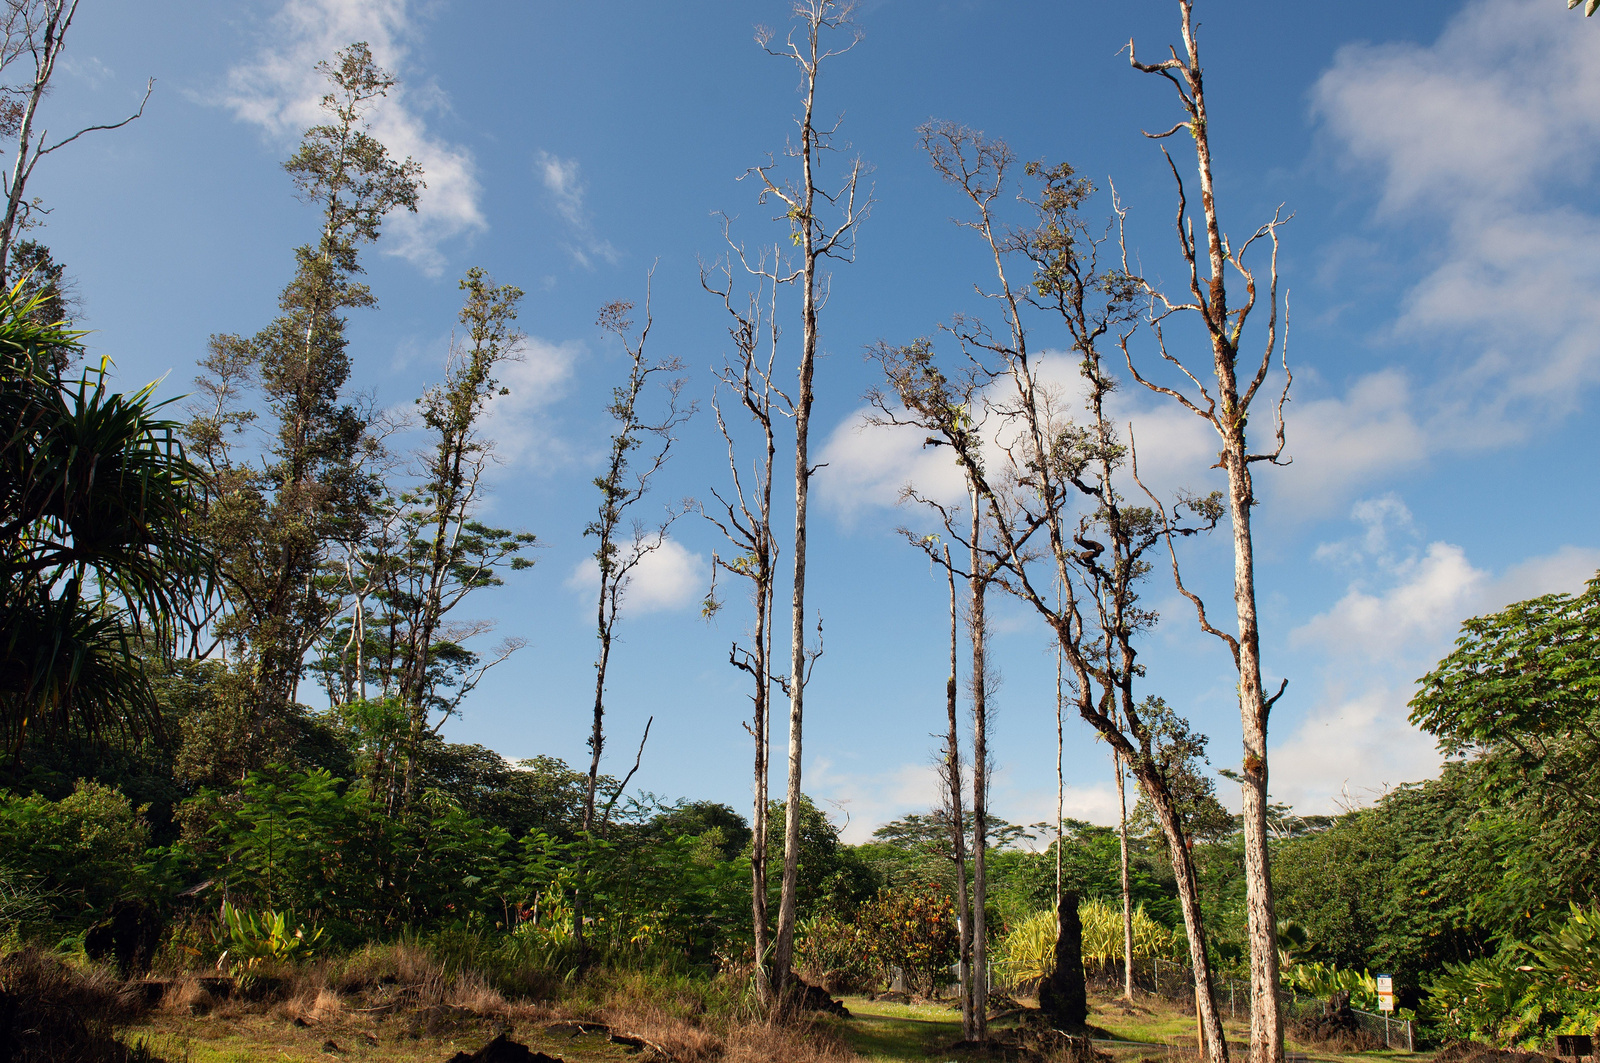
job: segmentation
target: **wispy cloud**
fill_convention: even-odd
[[[1430,364],[1382,370],[1356,380],[1345,393],[1294,404],[1289,439],[1297,466],[1273,485],[1310,511],[1337,505],[1362,481],[1449,453],[1471,453],[1525,439],[1551,418],[1571,414],[1600,379],[1600,219],[1593,207],[1592,180],[1600,155],[1600,37],[1575,29],[1559,7],[1534,0],[1477,0],[1464,6],[1432,45],[1351,45],[1342,50],[1314,88],[1314,108],[1337,156],[1355,172],[1377,178],[1372,221],[1380,230],[1411,228],[1423,233],[1429,250],[1412,264],[1413,277],[1389,334],[1396,343],[1438,352]]]
[[[495,459],[518,477],[533,469],[548,469],[576,458],[570,441],[552,411],[568,394],[575,377],[575,367],[585,348],[577,341],[554,343],[533,336],[523,341],[519,360],[506,363],[499,371],[500,384],[506,390],[489,405],[484,434],[495,440]]]
[[[602,238],[595,231],[591,215],[585,204],[587,186],[581,175],[577,159],[566,159],[541,151],[536,158],[535,170],[550,197],[554,209],[568,225],[572,239],[565,247],[577,263],[585,268],[592,268],[595,257],[615,265],[620,259],[620,253],[609,241]]]
[[[828,466],[818,479],[821,502],[848,523],[876,508],[896,506],[904,486],[913,485],[920,494],[946,504],[957,504],[966,497],[965,480],[948,447],[924,446],[927,432],[905,427],[888,427],[872,424],[872,410],[862,407],[836,426],[824,443],[822,461]],[[1200,487],[1199,479],[1215,458],[1215,434],[1201,419],[1169,403],[1151,401],[1147,395],[1130,389],[1113,393],[1108,404],[1111,420],[1124,428],[1133,426],[1141,478],[1157,491]],[[1085,387],[1076,359],[1048,352],[1035,360],[1035,369],[1049,398],[1053,416],[1066,420],[1083,421]],[[992,413],[993,404],[1006,400],[1009,379],[1002,377],[989,387],[979,401],[987,467],[998,470],[1006,459],[996,433],[1007,430],[1002,418]],[[1125,489],[1137,492],[1130,480]]]
[[[623,595],[623,608],[629,615],[678,610],[701,600],[709,583],[710,567],[703,554],[691,552],[676,540],[667,539],[657,549],[646,555],[630,576]],[[567,587],[578,593],[598,593],[598,563],[589,555],[576,564],[567,580]]]
[[[1434,775],[1441,761],[1433,739],[1409,724],[1407,706],[1417,679],[1447,652],[1462,620],[1498,610],[1512,602],[1552,592],[1577,590],[1600,566],[1600,550],[1571,546],[1513,565],[1498,576],[1473,564],[1461,546],[1441,541],[1420,545],[1405,505],[1390,495],[1358,502],[1351,514],[1362,530],[1347,540],[1318,547],[1317,557],[1338,563],[1352,573],[1346,593],[1330,608],[1291,632],[1291,646],[1321,658],[1307,712],[1295,729],[1273,744],[1273,795],[1306,812],[1332,811],[1344,794],[1362,795]]]
[[[386,218],[383,251],[404,257],[432,275],[444,269],[441,243],[486,227],[473,153],[429,131],[425,113],[447,113],[448,101],[436,84],[426,79],[408,82],[409,44],[417,32],[408,0],[289,0],[272,20],[271,38],[254,59],[232,68],[221,100],[241,120],[259,126],[272,138],[288,143],[326,117],[319,107],[328,85],[315,66],[352,42],[367,41],[377,63],[402,81],[375,105],[370,118],[373,133],[396,158],[410,157],[422,166],[427,186],[419,199],[417,214],[399,213]]]

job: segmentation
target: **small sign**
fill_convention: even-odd
[[[1379,1003],[1379,1010],[1383,1012],[1393,1012],[1395,1008],[1395,1001],[1392,975],[1386,974],[1380,974],[1375,977]]]

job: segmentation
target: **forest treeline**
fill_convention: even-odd
[[[788,240],[757,256],[728,225],[728,256],[699,279],[726,314],[728,353],[710,396],[692,396],[681,363],[653,355],[650,294],[600,307],[596,323],[628,356],[605,411],[613,431],[590,498],[596,676],[585,765],[545,756],[518,762],[443,737],[486,673],[524,648],[516,637],[486,646],[493,593],[537,561],[538,535],[483,521],[495,444],[488,431],[507,363],[521,355],[520,289],[473,267],[460,278],[461,306],[441,373],[402,417],[354,391],[349,319],[379,306],[361,263],[394,213],[418,210],[427,175],[375,138],[370,117],[396,83],[359,41],[321,63],[323,116],[282,166],[309,219],[271,319],[212,336],[181,404],[112,387],[108,363],[88,364],[66,270],[27,229],[26,178],[53,146],[29,139],[76,2],[8,0],[6,62],[35,64],[0,123],[18,145],[0,260],[0,911],[6,948],[27,945],[135,970],[217,968],[258,983],[313,957],[405,941],[445,951],[512,994],[556,993],[608,969],[663,973],[734,988],[753,1014],[785,1020],[825,988],[958,987],[965,1041],[985,1041],[992,984],[1036,990],[1047,1022],[1077,1031],[1087,1017],[1074,956],[1132,996],[1141,965],[1192,986],[1200,1046],[1217,1063],[1230,1058],[1217,992],[1224,978],[1247,982],[1254,1063],[1282,1059],[1286,994],[1300,991],[1378,1006],[1372,972],[1394,975],[1401,1008],[1437,1035],[1526,1043],[1599,1024],[1600,581],[1467,622],[1455,650],[1419,682],[1410,717],[1451,757],[1438,779],[1402,786],[1336,816],[1302,816],[1269,800],[1268,718],[1285,687],[1265,684],[1254,570],[1255,477],[1286,460],[1288,371],[1278,259],[1282,212],[1230,242],[1217,209],[1192,0],[1178,0],[1183,50],[1133,68],[1171,84],[1194,169],[1173,162],[1186,286],[1165,290],[1132,269],[1125,211],[1066,163],[1020,162],[1005,141],[951,122],[917,131],[932,170],[962,207],[993,317],[955,316],[931,335],[868,348],[882,380],[867,396],[874,426],[914,431],[955,463],[964,500],[906,490],[906,547],[927,556],[949,584],[949,656],[937,806],[878,828],[870,842],[849,845],[803,787],[804,690],[822,655],[821,622],[805,604],[810,417],[825,296],[872,206],[858,158],[825,180],[837,130],[812,121],[823,73],[862,40],[846,4],[806,0],[786,37],[762,30],[757,43],[800,73],[801,107],[789,153],[749,172]],[[608,674],[626,665],[627,588],[679,519],[709,519],[728,544],[703,613],[742,610],[728,662],[749,680],[752,804],[745,810],[630,791],[651,727],[618,758],[608,723]],[[1059,759],[1074,714],[1105,744],[1124,809],[1115,828],[1063,819],[1047,823],[1008,824],[990,804],[988,596],[1019,601],[1052,636],[1058,675],[1053,723]],[[1239,683],[1241,812],[1225,811],[1208,761],[1210,738],[1146,690],[1147,582],[1169,571],[1200,632],[1215,639]],[[1197,416],[1218,435],[1219,491],[1161,497],[1140,481],[1132,432],[1107,412],[1112,392],[1131,383]],[[707,476],[712,504],[674,503],[652,524],[653,486],[703,399],[727,444],[728,468]],[[1221,620],[1185,579],[1182,543],[1223,530],[1233,538],[1233,617]],[[775,718],[788,709],[782,794],[769,793]],[[1070,387],[1046,379],[1045,350],[1072,352]],[[799,338],[781,342],[780,305],[799,303]],[[777,488],[794,489],[793,527],[774,515]]]

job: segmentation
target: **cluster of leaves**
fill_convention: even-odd
[[[1442,1035],[1507,1045],[1536,1047],[1559,1033],[1592,1033],[1600,1024],[1600,906],[1573,905],[1562,921],[1520,943],[1510,943],[1494,955],[1459,964],[1448,964],[1430,980],[1425,1012]]]
[[[997,956],[1009,983],[1024,984],[1048,977],[1055,968],[1056,917],[1054,911],[1047,909],[1034,914],[1012,926],[1001,940]],[[1121,906],[1098,898],[1080,902],[1078,912],[1082,928],[1082,957],[1086,967],[1122,964],[1125,938]],[[1140,904],[1133,912],[1133,951],[1135,964],[1174,956],[1174,950],[1182,948],[1181,936],[1151,917]]]
[[[105,361],[66,381],[59,370],[80,352],[79,336],[60,323],[40,324],[45,294],[25,297],[20,285],[0,295],[0,629],[0,739],[14,750],[33,732],[152,731],[159,723],[156,701],[137,646],[146,639],[170,639],[174,621],[205,585],[211,561],[189,526],[195,471],[178,440],[178,424],[161,418],[150,386],[129,395],[109,390]]]
[[[238,908],[224,900],[220,915],[220,936],[225,946],[218,965],[225,964],[236,972],[251,972],[267,962],[283,963],[311,956],[322,936],[321,928],[309,930],[302,924],[295,923],[290,913],[265,909],[258,911]]]
[[[0,851],[5,857],[0,869],[0,893],[6,900],[12,928],[25,933],[65,921],[65,929],[81,928],[84,913],[101,912],[126,891],[150,892],[160,888],[145,857],[150,834],[138,808],[119,792],[100,783],[81,783],[74,792],[57,802],[37,795],[0,794]]]

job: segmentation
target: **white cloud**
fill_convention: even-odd
[[[1355,540],[1318,547],[1318,557],[1358,565],[1361,570],[1337,603],[1290,633],[1290,645],[1320,659],[1318,689],[1310,696],[1311,706],[1295,730],[1272,743],[1273,795],[1307,812],[1334,811],[1342,794],[1380,791],[1383,787],[1432,776],[1441,762],[1433,738],[1417,730],[1407,720],[1414,683],[1448,651],[1463,620],[1499,610],[1510,603],[1553,592],[1578,590],[1600,567],[1600,550],[1568,546],[1510,567],[1497,577],[1471,563],[1461,546],[1435,541],[1419,551],[1400,553],[1397,538],[1410,532],[1410,515],[1398,498],[1388,496],[1356,504],[1354,515],[1366,528]]]
[[[820,757],[807,764],[805,782],[807,792],[816,795],[835,825],[842,828],[841,838],[851,845],[871,840],[872,831],[888,822],[912,812],[926,812],[938,803],[940,784],[938,774],[931,760],[924,763],[904,763],[894,767],[884,767],[865,772],[844,770],[830,758]]]
[[[704,555],[691,552],[675,540],[669,538],[645,557],[633,571],[622,596],[622,612],[624,616],[676,610],[701,600],[708,586],[710,567]],[[575,592],[592,595],[598,593],[598,566],[593,556],[587,556],[577,563],[565,584]]]
[[[380,245],[387,253],[400,255],[432,274],[444,266],[438,245],[449,239],[487,227],[480,205],[481,192],[471,151],[429,132],[423,111],[445,112],[449,105],[436,84],[406,82],[408,46],[416,31],[407,0],[289,0],[272,21],[272,40],[253,61],[232,68],[221,102],[242,120],[259,126],[275,139],[290,143],[306,129],[327,119],[319,104],[329,87],[315,66],[352,42],[367,41],[378,64],[402,80],[385,99],[375,102],[370,117],[372,132],[398,160],[409,156],[422,166],[427,187],[421,193],[416,214],[400,211],[385,219],[386,234]]]
[[[490,404],[484,433],[496,441],[495,457],[501,463],[519,474],[531,467],[543,467],[572,458],[567,441],[560,434],[551,409],[567,395],[573,380],[575,363],[584,351],[581,342],[571,341],[555,344],[531,336],[524,342],[521,361],[506,363],[500,371],[500,383],[510,393],[496,396]]]
[[[1600,381],[1600,218],[1592,208],[1592,177],[1600,156],[1600,37],[1577,32],[1559,7],[1532,0],[1476,0],[1459,11],[1432,46],[1355,44],[1342,48],[1314,90],[1314,106],[1342,159],[1379,177],[1378,219],[1385,224],[1423,224],[1441,234],[1432,254],[1415,265],[1419,277],[1403,298],[1396,339],[1448,345],[1429,386],[1420,387],[1396,370],[1365,379],[1345,397],[1294,407],[1299,460],[1331,466],[1336,487],[1370,471],[1402,467],[1438,451],[1474,451],[1524,437],[1546,419],[1573,411],[1585,389]],[[1300,490],[1323,489],[1323,476],[1302,477]]]
[[[929,433],[908,427],[888,427],[872,424],[871,410],[862,407],[834,428],[823,445],[821,459],[828,467],[818,478],[820,501],[843,519],[851,522],[870,509],[896,506],[906,485],[914,486],[919,493],[947,505],[960,504],[966,497],[965,481],[948,447],[923,445]],[[1200,489],[1197,479],[1216,456],[1216,437],[1209,425],[1188,411],[1128,390],[1113,393],[1107,406],[1111,418],[1124,430],[1131,423],[1137,448],[1141,479],[1159,494],[1170,495],[1176,487]],[[1036,359],[1037,373],[1063,416],[1082,421],[1084,385],[1075,360],[1052,352]],[[1000,418],[989,411],[985,419],[984,461],[990,470],[999,470],[1006,461],[995,434],[1004,428]],[[980,404],[988,412],[993,402],[1002,402],[1012,386],[1003,376],[988,388]],[[1122,486],[1126,493],[1141,494],[1131,480]]]
[[[843,763],[827,757],[818,757],[806,765],[805,788],[825,806],[846,843],[857,844],[870,840],[873,831],[890,821],[914,813],[925,813],[940,806],[944,797],[942,780],[931,753],[926,761],[857,771],[853,762]],[[1002,766],[991,779],[989,806],[991,813],[1021,826],[1055,819],[1055,788],[1020,787],[1013,784],[1012,773]],[[1115,825],[1119,815],[1115,787],[1109,784],[1082,786],[1068,784],[1063,796],[1063,816],[1103,825]],[[1035,847],[1048,845],[1052,837],[1039,837],[1031,844]],[[1129,795],[1130,807],[1137,795],[1130,781]]]
[[[578,161],[574,159],[564,159],[542,151],[537,154],[535,169],[551,199],[556,211],[567,223],[576,242],[567,244],[567,250],[582,267],[591,269],[596,256],[614,265],[620,260],[620,254],[612,244],[596,234],[590,214],[585,205],[587,185],[582,178]]]

